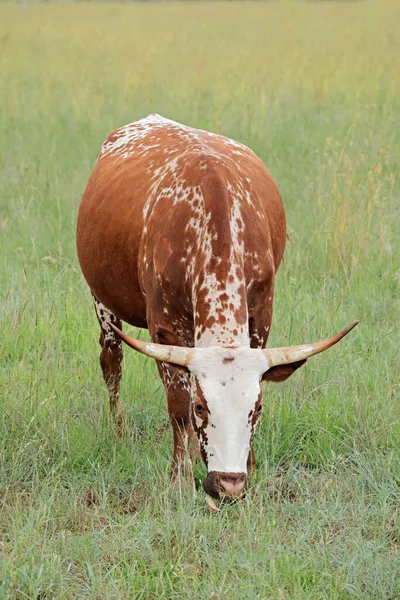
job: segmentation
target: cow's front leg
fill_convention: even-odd
[[[256,472],[256,460],[255,453],[252,441],[248,457],[247,464],[247,472],[250,474],[255,474]]]
[[[181,490],[183,485],[188,485],[191,490],[195,491],[191,457],[195,454],[198,447],[197,440],[190,421],[190,404],[191,398],[190,389],[190,375],[182,369],[176,368],[165,363],[161,363],[159,368],[166,390],[169,415],[170,420],[173,430],[173,441],[174,445],[173,454],[173,459],[171,467],[171,478],[173,483]]]
[[[170,416],[173,429],[173,438],[174,444],[173,459],[171,467],[171,480],[173,484],[177,486],[180,492],[182,491],[182,485],[186,485],[194,492],[195,488],[190,450],[190,445],[191,427],[190,423],[177,421],[175,417]]]
[[[272,278],[265,286],[262,294],[258,287],[254,287],[250,301],[252,308],[249,320],[249,326],[250,342],[251,348],[255,348],[262,349],[266,347],[267,341],[269,336],[273,312],[274,282]],[[247,471],[249,475],[256,475],[256,458],[252,439],[250,445],[250,449],[247,462]],[[263,392],[266,390],[263,387]]]

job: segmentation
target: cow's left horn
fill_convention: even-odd
[[[359,321],[355,321],[349,326],[340,332],[327,339],[309,344],[287,347],[263,349],[263,352],[267,359],[269,364],[269,368],[275,366],[282,365],[304,360],[316,354],[320,353],[334,345],[342,339],[346,335],[357,325]]]
[[[192,358],[193,350],[192,348],[151,343],[144,342],[140,340],[131,338],[110,322],[111,326],[120,338],[128,345],[134,349],[148,356],[160,361],[171,363],[182,366],[189,366]]]

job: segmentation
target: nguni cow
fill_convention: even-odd
[[[109,392],[111,410],[117,420],[120,432],[124,431],[124,419],[119,397],[123,340],[134,349],[155,359],[166,391],[174,442],[172,474],[183,472],[192,481],[190,461],[185,458],[191,438],[197,439],[208,473],[204,485],[210,508],[216,509],[210,497],[239,496],[244,492],[247,471],[255,469],[253,438],[262,408],[261,381],[283,382],[310,357],[337,343],[356,323],[329,339],[307,345],[265,349],[271,325],[275,277],[283,254],[287,235],[284,208],[277,188],[264,164],[249,148],[223,136],[185,126],[157,115],[151,115],[114,131],[102,146],[80,206],[77,228],[77,250],[82,271],[93,295],[95,309],[101,330],[101,367]],[[136,327],[148,329],[153,344],[133,339],[122,333],[122,321]]]

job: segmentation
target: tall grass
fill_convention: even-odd
[[[189,3],[29,5],[0,4],[0,169],[1,294],[0,451],[0,598],[58,599],[81,598],[400,598],[400,413],[399,362],[400,207],[397,178],[399,154],[399,18],[396,0],[360,2],[300,2],[288,1],[264,3]],[[129,423],[128,439],[116,442],[109,421],[106,393],[98,364],[98,331],[87,289],[81,276],[75,253],[75,226],[78,204],[101,142],[112,129],[152,112],[231,136],[251,146],[269,167],[283,194],[290,238],[277,283],[271,345],[312,341],[360,318],[360,326],[336,348],[313,360],[286,383],[267,388],[263,420],[257,438],[258,475],[247,500],[207,515],[202,492],[182,499],[168,486],[172,443],[162,388],[151,360],[126,351],[122,396]],[[205,469],[197,464],[195,474],[199,487]]]

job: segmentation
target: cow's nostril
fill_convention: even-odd
[[[220,478],[219,481],[220,486],[225,494],[232,497],[238,497],[242,495],[245,484],[245,475],[243,474],[238,477]]]

